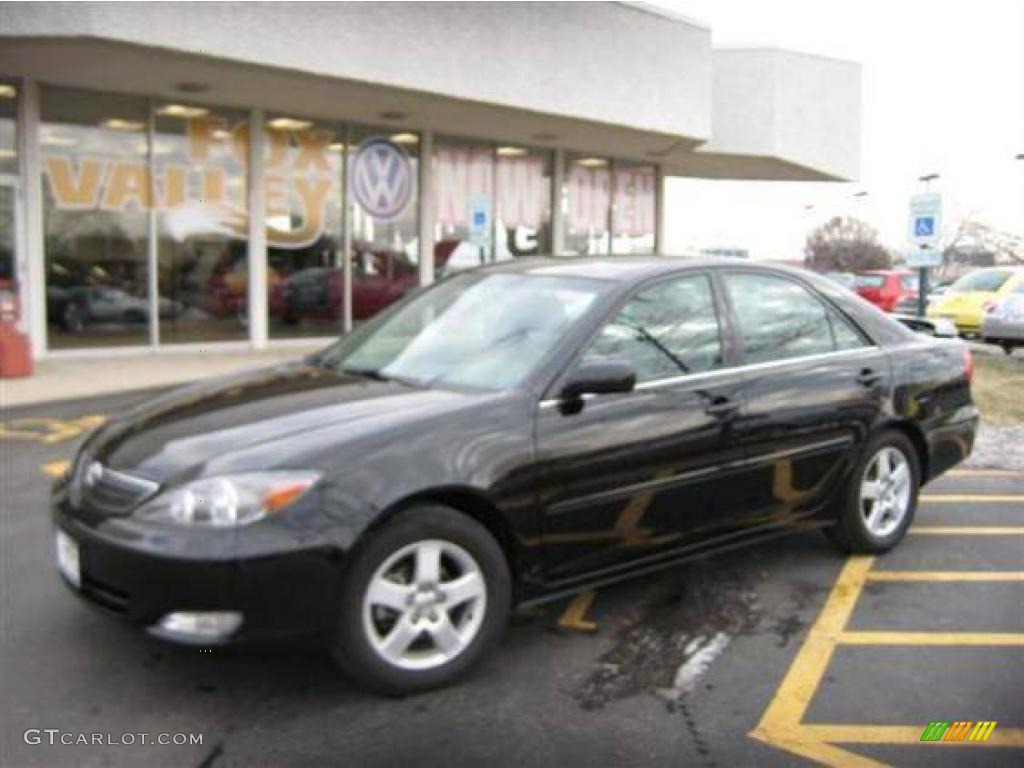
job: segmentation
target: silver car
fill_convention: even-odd
[[[1007,354],[1012,354],[1014,348],[1024,347],[1024,282],[1010,294],[1001,300],[984,318],[981,333],[983,340],[988,343],[1000,345]]]

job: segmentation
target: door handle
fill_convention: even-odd
[[[711,399],[705,407],[705,412],[709,415],[717,417],[721,417],[726,416],[736,411],[739,407],[739,403],[725,396],[718,396]]]
[[[876,384],[882,377],[870,368],[863,368],[856,378],[857,382],[866,387],[870,387]]]

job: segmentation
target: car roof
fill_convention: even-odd
[[[482,267],[482,271],[527,274],[541,276],[562,276],[604,280],[623,283],[633,283],[645,278],[687,269],[695,269],[719,267],[739,267],[781,272],[799,273],[804,271],[777,265],[725,257],[715,258],[701,257],[654,256],[563,257],[531,257],[512,260]]]

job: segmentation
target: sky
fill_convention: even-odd
[[[1024,151],[1024,3],[1020,0],[817,0],[658,0],[652,3],[710,25],[713,46],[764,46],[785,48],[860,62],[862,66],[861,176],[855,183],[745,182],[669,179],[666,188],[666,252],[678,252],[712,246],[749,248],[752,258],[801,258],[806,232],[834,215],[857,215],[876,228],[883,243],[893,249],[905,250],[909,197],[923,188],[917,177],[930,173],[941,174],[933,189],[943,194],[943,231],[948,238],[965,215],[1024,236],[1024,161],[1014,157]]]

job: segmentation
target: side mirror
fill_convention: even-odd
[[[583,362],[572,372],[561,393],[561,397],[566,400],[576,400],[586,394],[626,393],[634,389],[636,382],[636,371],[630,363],[618,360],[596,362]]]

